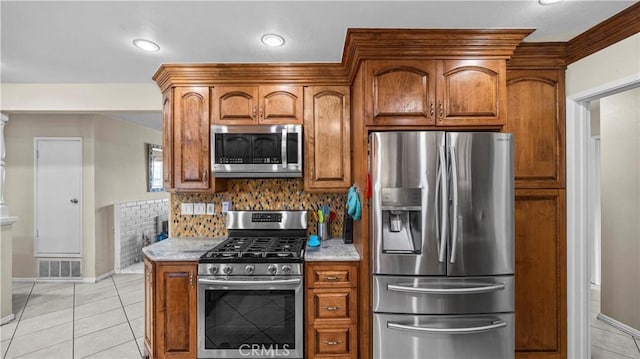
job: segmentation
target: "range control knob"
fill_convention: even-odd
[[[273,264],[270,264],[267,268],[268,273],[274,275],[272,274],[276,274],[278,267],[277,269],[277,265]]]
[[[281,269],[284,274],[290,274],[292,269],[290,265],[283,265]]]
[[[245,267],[245,271],[249,274],[253,274],[255,271],[255,266],[250,264]]]
[[[233,268],[230,266],[227,266],[223,267],[223,272],[226,274],[230,274],[232,272]]]
[[[210,274],[217,274],[219,269],[218,266],[214,265],[212,266],[210,266],[209,269],[208,268]]]

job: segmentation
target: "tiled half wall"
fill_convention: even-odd
[[[309,227],[308,234],[317,233],[317,222],[311,214],[314,208],[317,209],[321,204],[329,205],[332,211],[336,212],[336,220],[330,224],[330,228],[332,237],[342,237],[343,223],[343,217],[346,201],[346,194],[324,193],[308,193],[303,190],[303,179],[230,179],[227,192],[212,194],[194,194],[176,193],[171,195],[170,237],[200,237],[227,236],[225,225],[226,215],[221,213],[221,205],[223,201],[232,201],[231,210],[310,210],[307,218]],[[180,215],[181,203],[215,203],[215,215]]]
[[[119,267],[116,259],[116,267],[122,269],[142,261],[142,248],[144,244],[142,238],[143,233],[148,237],[151,243],[154,242],[157,234],[157,228],[156,217],[162,215],[167,215],[169,211],[169,198],[144,200],[116,203],[115,206],[116,216],[115,214],[116,245],[119,249],[119,253],[116,252],[116,258],[119,258]]]

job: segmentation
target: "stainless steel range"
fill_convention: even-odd
[[[229,211],[227,215],[228,238],[200,258],[198,268],[198,358],[303,358],[303,265],[307,223],[305,211]]]

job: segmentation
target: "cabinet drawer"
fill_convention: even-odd
[[[325,322],[333,324],[340,323],[345,324],[349,324],[357,322],[356,301],[356,297],[355,290],[351,289],[312,289],[308,291],[308,324],[321,323]]]
[[[323,357],[340,358],[355,358],[357,354],[357,339],[355,333],[355,326],[351,325],[350,326],[310,327],[309,354],[309,358],[319,358]]]
[[[321,265],[309,265],[307,272],[307,287],[318,288],[355,287],[357,282],[357,274],[356,265],[328,265],[325,264]]]

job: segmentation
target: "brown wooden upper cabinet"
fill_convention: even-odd
[[[507,72],[508,80],[508,120],[505,130],[514,134],[514,140],[515,184],[517,188],[564,188],[565,184],[565,129],[564,70],[511,70]]]
[[[218,86],[213,89],[213,100],[211,105],[212,113],[212,123],[217,124],[240,125],[271,124],[303,124],[303,90],[301,86],[285,85],[265,85],[263,86]]]
[[[365,63],[365,92],[371,91],[365,98],[368,114],[365,123],[370,126],[383,125],[400,126],[404,125],[417,126],[493,126],[505,125],[506,120],[506,67],[505,60],[495,59],[457,59],[453,60],[370,60]]]
[[[168,164],[163,165],[166,169],[164,185],[166,190],[172,190],[178,192],[213,192],[226,190],[226,181],[212,178],[210,164],[210,130],[209,114],[210,102],[210,87],[176,87],[165,92],[163,102],[163,147],[166,151],[165,158],[169,158]],[[173,180],[169,177],[173,173]]]
[[[344,192],[349,188],[351,179],[350,152],[350,88],[346,86],[313,86],[304,88],[304,141],[305,147],[304,156],[304,186],[306,192]]]

